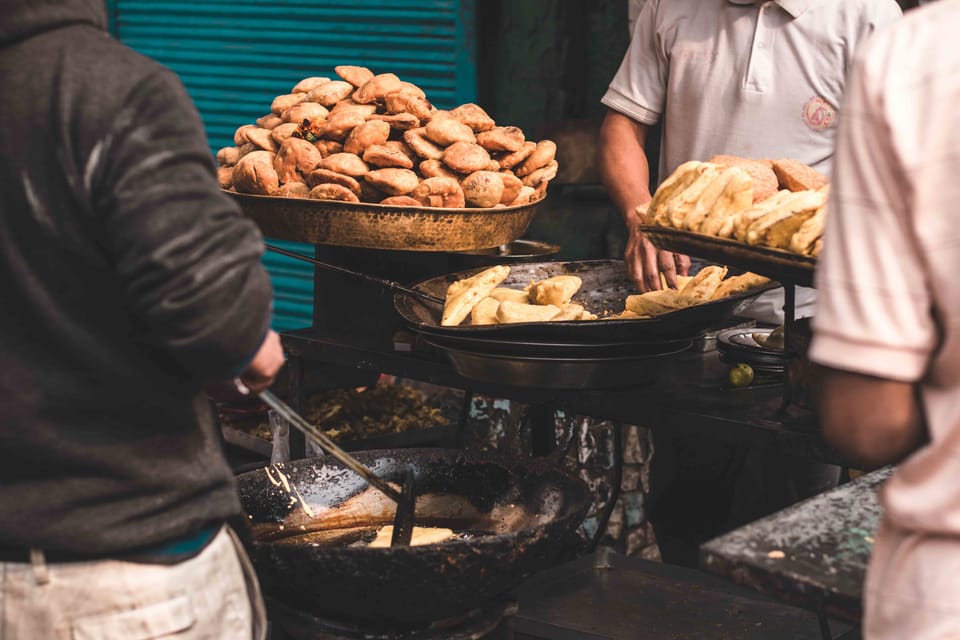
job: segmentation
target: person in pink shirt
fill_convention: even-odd
[[[810,357],[822,366],[820,409],[824,435],[835,448],[865,469],[900,463],[881,493],[884,513],[866,577],[864,630],[867,640],[960,638],[960,278],[960,47],[954,42],[960,30],[960,0],[942,0],[906,14],[903,20],[879,32],[856,54],[843,106],[823,251],[816,278],[819,298]]]

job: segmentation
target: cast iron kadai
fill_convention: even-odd
[[[371,548],[360,537],[390,523],[393,516],[389,501],[330,456],[302,459],[238,475],[238,492],[254,537],[249,549],[266,596],[318,617],[396,632],[465,614],[497,599],[531,575],[575,556],[584,545],[577,533],[593,497],[582,480],[559,467],[554,459],[509,460],[503,456],[435,448],[356,452],[357,459],[384,478],[398,478],[409,468],[415,473],[417,490],[416,518],[418,526],[449,527],[460,535],[449,541],[418,546]]]
[[[394,291],[400,292],[437,305],[443,306],[444,300],[419,290],[412,289],[394,281],[365,274],[315,259],[305,255],[283,249],[274,245],[264,244],[267,249],[276,253],[316,265],[325,269],[360,279],[389,288]]]
[[[395,502],[396,508],[391,545],[406,546],[410,544],[414,524],[415,502],[413,474],[409,469],[405,471],[402,492],[398,492],[355,458],[337,445],[321,431],[308,422],[270,391],[266,390],[258,393],[260,399],[289,423],[312,439],[328,453]]]
[[[397,294],[394,299],[395,307],[402,318],[417,332],[450,338],[460,336],[508,341],[589,343],[594,342],[611,343],[615,342],[634,343],[697,337],[707,329],[737,314],[760,294],[779,285],[772,283],[767,286],[668,313],[654,318],[522,323],[472,326],[441,326],[441,309],[422,303],[406,293]],[[540,262],[511,265],[509,276],[500,286],[522,289],[532,281],[559,275],[575,275],[581,278],[583,284],[573,300],[599,316],[619,313],[624,309],[626,298],[637,292],[622,260],[589,260],[566,262]],[[474,275],[483,269],[477,268],[428,279],[415,284],[411,288],[436,296],[443,296],[451,283]]]

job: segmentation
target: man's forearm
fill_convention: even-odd
[[[649,183],[649,166],[644,150],[646,126],[635,122],[621,114],[610,111],[604,121],[600,133],[600,151],[599,155],[602,178],[610,198],[623,217],[628,229],[633,229],[641,221],[635,210],[637,205],[644,204],[650,200]]]
[[[898,462],[926,442],[927,434],[922,412],[912,383],[889,380],[826,368],[819,368],[820,379],[818,403],[824,436],[828,443],[844,456],[867,470]]]

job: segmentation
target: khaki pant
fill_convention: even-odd
[[[224,526],[200,554],[177,565],[144,564],[109,560],[102,561],[46,564],[41,551],[32,551],[30,563],[0,563],[0,640],[150,640],[164,638],[180,640],[264,640],[266,636],[266,618],[259,587],[248,558],[232,530]]]

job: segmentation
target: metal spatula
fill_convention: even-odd
[[[409,546],[414,525],[415,507],[414,476],[412,470],[406,469],[402,492],[398,492],[380,477],[335,443],[319,429],[308,422],[288,405],[269,390],[259,392],[258,397],[278,414],[296,428],[312,439],[324,450],[394,501],[397,505],[391,546]],[[238,388],[243,388],[242,382],[237,381]]]

